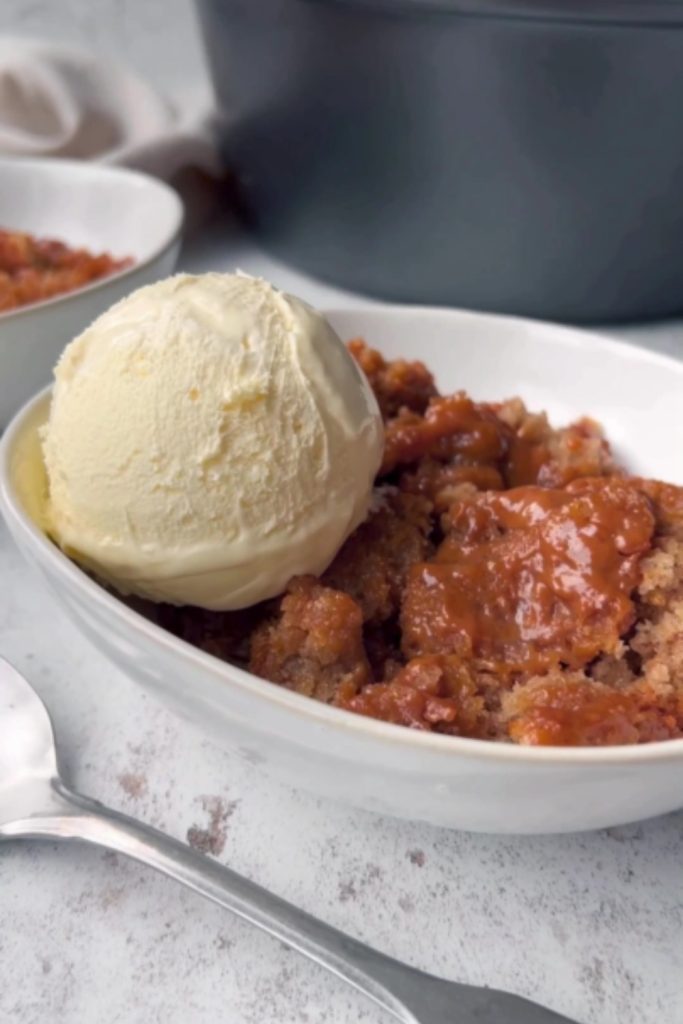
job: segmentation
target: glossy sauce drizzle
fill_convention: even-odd
[[[630,481],[613,478],[580,480],[561,490],[526,487],[478,495],[475,499],[454,505],[446,518],[447,535],[434,562],[413,566],[402,608],[403,647],[405,655],[452,653],[502,675],[518,672],[540,672],[559,664],[572,668],[583,667],[601,652],[611,652],[635,618],[631,596],[640,579],[640,558],[649,548],[655,524],[649,499]]]

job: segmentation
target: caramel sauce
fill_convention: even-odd
[[[430,653],[454,653],[496,673],[539,672],[560,664],[572,668],[583,667],[601,652],[611,652],[635,618],[631,595],[640,580],[639,557],[648,550],[655,523],[649,500],[633,484],[615,478],[577,481],[561,491],[530,487],[478,495],[475,500],[457,503],[448,514],[450,531],[433,562],[412,567],[402,611],[403,645],[406,656]]]
[[[384,458],[380,474],[386,474],[400,464],[414,463],[427,454],[446,459],[461,458],[473,463],[495,466],[507,453],[512,432],[497,416],[492,408],[475,403],[462,391],[450,396],[432,399],[423,416],[406,410],[386,425]]]
[[[431,398],[423,414],[405,407],[386,424],[384,457],[380,475],[387,475],[400,466],[409,466],[429,459],[454,475],[458,471],[460,482],[468,481],[481,488],[512,488],[533,484],[549,487],[561,487],[576,478],[593,475],[595,459],[590,460],[585,451],[586,442],[591,436],[595,437],[596,425],[588,420],[579,421],[565,430],[565,459],[560,461],[550,448],[546,421],[515,429],[499,415],[502,406],[475,402],[461,391],[450,396]]]

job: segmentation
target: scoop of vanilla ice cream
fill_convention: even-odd
[[[294,574],[322,573],[350,532],[365,518],[382,451],[382,427],[377,404],[364,377],[326,319],[308,305],[249,275],[212,273],[201,276],[180,275],[139,290],[109,309],[67,347],[57,365],[51,410],[42,441],[49,486],[47,517],[50,534],[72,557],[120,590],[155,600],[218,609],[242,608],[280,593]]]

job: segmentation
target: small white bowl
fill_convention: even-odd
[[[50,380],[52,369],[65,344],[109,306],[135,288],[171,274],[177,260],[184,212],[179,196],[164,183],[138,172],[91,163],[54,159],[0,158],[0,227],[63,241],[69,245],[107,253],[117,258],[129,256],[135,261],[130,268],[49,300],[0,313],[0,430],[28,397]]]
[[[44,574],[61,601],[94,644],[128,674],[223,745],[236,749],[297,786],[373,811],[454,828],[495,833],[557,833],[620,824],[683,807],[683,739],[633,747],[589,748],[532,748],[417,732],[331,708],[250,675],[190,646],[132,611],[70,562],[39,528],[44,485],[37,432],[48,411],[49,390],[43,391],[17,415],[0,446],[0,508],[20,549]],[[559,423],[585,412],[602,420],[619,453],[634,470],[683,484],[683,417],[680,412],[683,389],[683,363],[585,333],[539,323],[452,311],[388,308],[329,312],[330,320],[345,339],[362,334],[388,356],[420,357],[433,369],[443,390],[465,387],[477,397],[495,400],[519,394],[535,409],[546,408]]]

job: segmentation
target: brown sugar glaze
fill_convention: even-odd
[[[403,648],[406,655],[428,653],[455,654],[501,676],[522,672],[537,673],[560,664],[573,668],[584,666],[602,651],[613,653],[622,634],[633,624],[634,608],[630,596],[639,581],[639,558],[649,549],[655,520],[647,498],[625,480],[584,480],[571,484],[564,490],[523,487],[501,492],[488,492],[455,504],[448,515],[448,532],[433,562],[411,567],[402,608]]]
[[[519,399],[479,404],[462,392],[439,397],[432,375],[420,362],[388,361],[358,339],[349,346],[376,394],[385,423],[386,448],[371,512],[320,579],[295,578],[283,597],[241,613],[209,613],[196,609],[155,609],[156,618],[179,635],[282,686],[345,709],[415,729],[522,744],[591,745],[649,742],[683,735],[683,489],[627,476],[614,462],[600,427],[588,418],[555,430],[543,414],[529,413]]]

